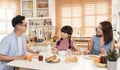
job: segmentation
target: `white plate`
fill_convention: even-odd
[[[84,55],[84,58],[93,60],[95,57],[100,57],[97,55]]]
[[[94,65],[98,67],[104,68],[107,67],[107,64],[105,64],[94,62]]]

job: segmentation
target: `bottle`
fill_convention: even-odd
[[[49,43],[47,46],[47,56],[50,56],[52,54],[51,51],[52,53],[51,49],[51,45]]]
[[[67,49],[67,56],[70,56],[71,58],[72,54],[72,49]]]

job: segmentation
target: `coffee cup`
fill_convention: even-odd
[[[43,55],[39,55],[38,58],[39,61],[43,61]]]

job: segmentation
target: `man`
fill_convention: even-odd
[[[18,15],[12,19],[12,26],[14,27],[14,31],[4,38],[2,40],[0,44],[0,70],[12,70],[15,68],[11,66],[8,66],[7,64],[8,62],[14,60],[21,60],[25,59],[26,45],[26,43],[25,36],[22,34],[26,32],[27,28],[27,24],[24,16]]]

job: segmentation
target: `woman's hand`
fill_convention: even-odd
[[[83,54],[84,55],[90,54],[90,51],[88,50],[86,51],[84,51]]]
[[[100,55],[107,55],[106,50],[103,48],[101,48],[100,51]]]

